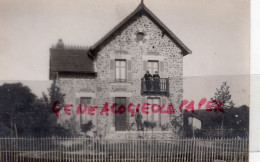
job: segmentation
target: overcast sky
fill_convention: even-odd
[[[60,37],[66,44],[90,46],[95,43],[103,36],[136,8],[140,2],[140,0],[77,0],[0,0],[0,80],[33,80],[44,81],[47,85],[49,68],[49,49],[51,45],[56,43]],[[145,5],[174,33],[192,50],[192,54],[184,57],[184,76],[189,84],[184,86],[184,92],[188,97],[197,96],[193,92],[202,89],[210,89],[210,93],[214,94],[215,88],[219,87],[221,83],[224,79],[213,79],[215,84],[209,87],[205,86],[205,81],[212,76],[225,75],[220,78],[230,78],[226,79],[233,88],[234,97],[242,104],[241,99],[248,100],[241,95],[238,95],[235,91],[240,91],[245,96],[249,96],[249,77],[248,79],[249,70],[249,0],[144,0]],[[204,82],[193,79],[186,78],[204,78]],[[37,89],[37,93],[43,90]],[[208,92],[203,95],[210,95]],[[198,89],[193,89],[195,85]],[[239,82],[236,78],[240,78]]]

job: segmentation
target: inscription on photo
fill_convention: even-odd
[[[161,113],[174,114],[176,110],[173,105],[174,104],[170,103],[166,106],[165,104],[160,105],[156,104],[152,104],[148,103],[140,104],[129,103],[127,107],[123,105],[118,105],[117,103],[113,103],[109,110],[109,102],[105,102],[102,109],[99,111],[100,115],[106,114],[104,115],[108,116],[109,115],[109,111],[110,111],[114,114],[120,114],[127,113],[125,112],[131,113],[131,117],[134,117],[134,114],[140,112],[144,114],[149,114],[149,110],[150,108],[152,113]],[[207,100],[206,98],[202,98],[199,102],[197,106],[197,110],[201,110],[204,106],[205,111],[219,111],[223,113],[224,113],[224,109],[221,108],[222,104],[223,105],[222,101],[218,100]],[[86,104],[79,104],[77,107],[76,111],[76,115],[81,114],[87,113],[88,115],[93,116],[95,115],[95,112],[98,107],[96,106],[89,106]],[[195,104],[194,100],[188,101],[190,100],[183,100],[180,105],[179,107],[179,111],[182,112],[183,110],[187,112],[189,111],[194,112],[195,108]],[[62,109],[63,108],[57,108],[57,105],[60,104],[60,101],[55,101],[52,107],[53,114],[54,113],[56,113],[56,116],[59,117],[59,114]],[[71,115],[71,111],[75,105],[71,104],[65,104],[64,109],[63,109],[66,115]],[[115,110],[117,106],[118,106],[118,110]]]

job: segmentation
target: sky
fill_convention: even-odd
[[[0,79],[2,83],[6,81],[13,82],[23,80],[37,95],[46,90],[50,83],[48,80],[49,64],[49,49],[51,45],[56,43],[59,38],[62,38],[65,44],[73,45],[90,46],[94,44],[103,36],[136,8],[141,0],[73,0],[0,0]],[[199,98],[207,96],[212,97],[216,88],[220,86],[223,81],[227,81],[231,88],[236,105],[249,104],[249,43],[249,16],[250,12],[249,7],[249,0],[144,0],[145,5],[176,35],[192,50],[192,54],[184,57],[184,97],[191,98]]]

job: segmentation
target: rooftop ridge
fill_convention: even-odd
[[[56,43],[55,45],[54,43],[51,47],[51,49],[58,49],[73,50],[89,50],[90,48],[90,46],[82,45],[66,45],[68,44],[64,45],[62,46],[64,47],[57,47]]]
[[[191,54],[192,52],[174,33],[156,16],[147,8],[142,0],[141,2],[133,12],[132,12],[121,21],[104,36],[97,42],[93,45],[90,48],[90,53],[93,55],[95,55],[100,48],[103,43],[112,35],[116,32],[124,25],[130,21],[131,21],[133,17],[142,15],[146,15],[148,17],[154,22],[161,28],[165,31],[165,33],[169,35],[170,39],[176,43],[182,50],[183,52],[183,56],[188,55],[186,54]]]

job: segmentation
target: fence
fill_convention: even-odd
[[[198,139],[200,138],[192,139],[182,139],[160,140],[155,139],[125,140],[89,139],[90,138],[66,138],[0,138],[0,161],[3,162],[35,162],[33,161],[40,162],[69,162],[92,161],[166,161],[185,162],[187,161],[196,162],[200,161],[205,162],[211,162],[217,159],[230,162],[234,161],[237,162],[248,161],[248,139]]]

